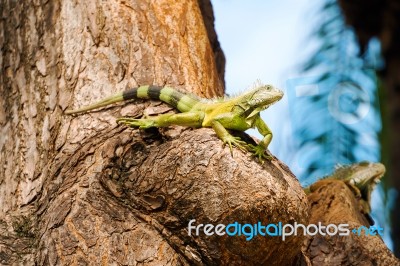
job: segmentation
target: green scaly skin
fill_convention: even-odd
[[[385,173],[385,167],[382,163],[360,162],[361,163],[356,163],[346,166],[342,166],[338,167],[334,173],[330,176],[324,177],[327,179],[332,179],[341,180],[347,184],[352,190],[361,200],[362,209],[361,211],[365,214],[369,215],[371,211],[371,194],[373,190]],[[312,191],[312,185],[304,189],[308,195]]]
[[[283,97],[283,92],[269,85],[261,85],[237,97],[211,100],[203,99],[190,94],[184,93],[169,87],[160,87],[159,86],[141,86],[112,96],[92,105],[86,106],[76,110],[67,110],[64,114],[74,114],[88,111],[114,103],[134,99],[147,99],[160,100],[172,106],[181,112],[176,114],[164,114],[153,117],[138,119],[127,117],[118,118],[116,122],[132,127],[144,129],[152,127],[164,127],[172,125],[177,125],[197,128],[204,127],[212,127],[223,143],[228,145],[232,155],[232,146],[236,146],[243,151],[251,151],[261,162],[269,157],[264,153],[272,139],[272,133],[260,116],[260,112],[279,100]],[[263,138],[257,146],[249,144],[230,134],[227,129],[243,131],[251,128],[257,128]]]

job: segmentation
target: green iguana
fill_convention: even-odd
[[[356,197],[360,198],[361,209],[362,213],[368,216],[371,211],[371,194],[373,190],[385,173],[385,167],[382,163],[360,162],[361,163],[356,163],[346,166],[339,166],[333,174],[324,178],[325,179],[331,179],[340,180],[346,183],[352,190]],[[307,194],[314,191],[313,187],[314,184],[304,189]]]
[[[169,87],[163,87],[148,85],[125,91],[104,99],[97,103],[80,108],[76,110],[66,110],[65,114],[74,114],[84,112],[118,102],[134,99],[147,99],[160,100],[167,103],[181,112],[176,114],[164,114],[152,117],[148,117],[141,119],[135,119],[128,117],[117,118],[117,122],[132,127],[137,127],[143,129],[154,127],[164,127],[172,125],[176,125],[199,128],[200,127],[212,127],[218,136],[224,143],[229,145],[232,155],[232,145],[233,145],[244,151],[248,150],[258,157],[261,162],[263,158],[268,158],[265,151],[272,139],[272,133],[260,116],[260,112],[279,100],[283,97],[283,92],[269,85],[261,85],[239,96],[231,98],[209,100],[205,99],[199,98],[191,94],[184,93]],[[263,137],[257,146],[249,144],[230,134],[227,129],[242,131],[256,127]]]

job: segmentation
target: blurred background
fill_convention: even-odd
[[[213,0],[216,31],[226,58],[226,94],[236,94],[251,87],[257,79],[285,90],[285,97],[280,101],[261,114],[274,134],[270,148],[271,152],[288,165],[305,187],[320,178],[331,174],[337,165],[344,165],[360,161],[383,162],[388,169],[382,183],[375,189],[372,198],[372,216],[376,223],[384,228],[384,242],[400,257],[400,230],[394,225],[400,225],[400,176],[400,5],[399,1],[355,0],[345,2],[333,0],[308,1],[304,0],[258,1],[247,2],[236,0]],[[249,134],[261,137],[256,131],[250,131]]]

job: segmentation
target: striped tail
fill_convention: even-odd
[[[190,110],[193,106],[199,103],[199,99],[194,96],[185,94],[169,87],[162,87],[150,85],[145,85],[147,86],[142,86],[118,93],[112,96],[106,98],[94,104],[90,105],[74,110],[66,110],[64,114],[73,114],[80,113],[88,111],[109,105],[113,103],[135,99],[147,99],[160,100],[168,104],[177,109],[181,112],[186,112]]]

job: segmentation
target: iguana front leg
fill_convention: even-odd
[[[240,139],[239,137],[235,137],[230,134],[224,127],[221,123],[216,120],[213,120],[211,124],[218,137],[223,141],[224,145],[228,143],[232,157],[233,155],[232,144],[239,148],[241,150],[245,152],[247,151],[246,147],[247,143],[241,140]]]
[[[124,124],[131,127],[138,127],[142,129],[146,129],[152,127],[164,127],[172,125],[177,125],[191,127],[200,127],[202,123],[204,116],[203,112],[184,112],[186,113],[170,114],[166,114],[140,119],[135,119],[128,117],[122,117],[117,119],[117,123]]]
[[[265,123],[261,118],[262,117],[258,116],[255,121],[255,126],[259,132],[263,137],[263,139],[256,146],[251,144],[248,145],[249,148],[254,154],[256,156],[259,158],[260,162],[263,162],[263,158],[270,160],[271,156],[267,156],[265,152],[272,139],[272,133],[268,126]]]

